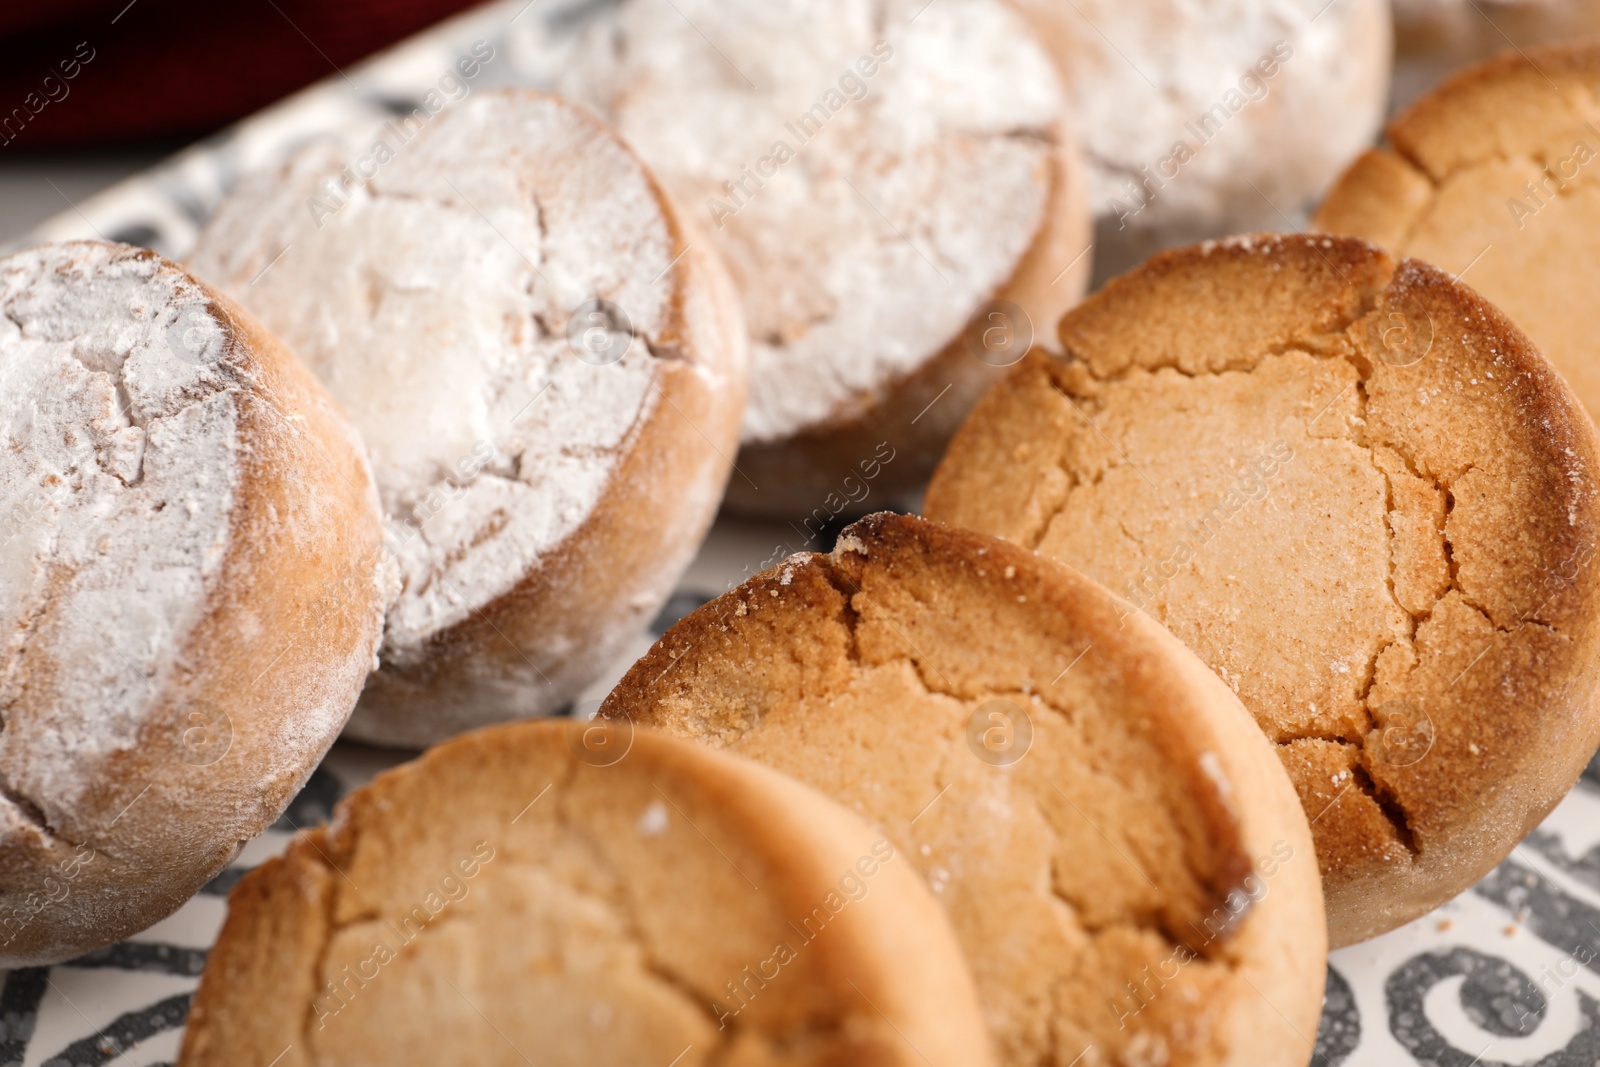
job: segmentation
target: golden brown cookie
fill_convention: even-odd
[[[1395,58],[1393,97],[1395,104],[1403,107],[1434,87],[1441,78],[1465,64],[1480,61],[1503,50],[1588,38],[1600,30],[1600,6],[1589,0],[1394,0]]]
[[[0,663],[0,968],[55,963],[122,939],[170,915],[282,813],[342,729],[371,669],[394,580],[382,557],[380,508],[362,445],[344,415],[277,339],[231,302],[153,252],[96,240],[46,245],[0,259]]]
[[[1593,696],[1600,657],[1595,432],[1569,388],[1503,314],[1437,269],[1346,237],[1254,236],[1167,253],[1110,285],[1060,323],[1067,360],[1032,356],[983,400],[952,446],[927,495],[928,515],[1002,536],[1082,569],[1164,623],[1241,696],[1289,768],[1314,827],[1335,946],[1362,939],[1417,917],[1478,880],[1539,822],[1576,779],[1600,736]]]
[[[446,743],[344,799],[330,828],[312,830],[239,884],[194,1002],[181,1058],[184,1067],[462,1062],[495,1067],[655,1064],[666,1067],[868,1064],[886,1067],[979,1067],[992,1062],[968,972],[944,916],[900,849],[825,797],[765,768],[658,735],[569,720],[492,728]]]
[[[1324,974],[1321,898],[1309,834],[1286,776],[1238,700],[1168,633],[1078,574],[1003,541],[905,516],[876,515],[847,528],[832,555],[798,555],[684,618],[629,672],[600,711],[759,760],[815,786],[871,821],[923,873],[955,924],[1004,1064],[1305,1064],[1316,1029]]]
[[[1396,118],[1387,128],[1389,147],[1366,152],[1344,174],[1319,210],[1313,224],[1323,230],[1367,238],[1398,254],[1425,260],[1461,277],[1505,312],[1569,381],[1592,417],[1600,413],[1600,314],[1591,296],[1600,262],[1600,114],[1600,44],[1510,52],[1454,76]]]

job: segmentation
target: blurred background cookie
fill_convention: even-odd
[[[928,516],[998,535],[1082,569],[1164,624],[1240,695],[1289,768],[1316,835],[1333,945],[1349,944],[1408,922],[1469,887],[1509,853],[1570,789],[1600,740],[1600,571],[1594,560],[1600,525],[1596,432],[1567,385],[1501,312],[1438,269],[1347,237],[1258,235],[1164,253],[1083,303],[1060,324],[1067,360],[1033,355],[982,401],[953,443],[927,494]]]
[[[670,5],[632,0],[587,30],[558,81],[561,92],[594,105],[640,153],[725,259],[743,298],[751,345],[751,386],[738,469],[729,486],[730,507],[788,518],[808,514],[866,461],[892,455],[874,487],[887,492],[919,486],[974,399],[1034,341],[1052,345],[1046,327],[1083,293],[1089,266],[1087,223],[1076,150],[1062,124],[1062,97],[1048,59],[1023,22],[997,0],[737,0],[688,0]]]
[[[1460,276],[1512,318],[1567,379],[1592,417],[1600,417],[1600,311],[1593,298],[1592,276],[1600,269],[1600,110],[1593,93],[1600,80],[1600,45],[1583,45],[1509,52],[1454,76],[1397,117],[1387,127],[1389,146],[1369,151],[1354,162],[1325,200],[1313,222],[1319,229],[1362,237]]]
[[[1453,70],[1505,50],[1574,40],[1600,33],[1600,6],[1589,0],[1394,0],[1395,37],[1394,106],[1403,107],[1428,91]]]
[[[632,669],[602,706],[601,716],[690,738],[792,774],[866,817],[919,870],[944,906],[968,956],[1001,1064],[1123,1063],[1306,1064],[1325,976],[1321,898],[1308,829],[1282,768],[1235,696],[1167,633],[1078,574],[992,537],[882,513],[847,527],[832,555],[797,555],[684,618]]]
[[[1297,223],[1352,155],[1370,143],[1385,112],[1391,59],[1390,0],[1145,0],[1010,0],[1031,21],[1057,61],[1088,166],[1089,204],[1095,219],[1095,277],[1101,280],[1120,274],[1162,248],[1246,230],[1284,228]],[[1037,333],[1054,343],[1050,325],[1036,322]]]
[[[213,217],[191,259],[196,272],[230,291],[278,331],[351,413],[370,450],[404,587],[386,622],[383,659],[349,727],[353,737],[386,744],[423,745],[481,723],[556,711],[589,683],[657,611],[703,538],[719,503],[736,443],[745,384],[745,337],[735,296],[719,263],[627,147],[586,110],[529,90],[496,90],[475,95],[414,130],[399,152],[344,153],[326,142],[309,146],[279,169],[244,180]]]
[[[587,723],[538,723],[497,727],[451,741],[343,800],[331,828],[313,830],[239,884],[195,1001],[180,1062],[188,1067],[275,1061],[281,1067],[328,1063],[445,1063],[571,1067],[595,1064],[872,1064],[887,1067],[981,1067],[992,1062],[971,982],[949,926],[906,854],[825,797],[761,766],[667,738]]]
[[[362,446],[338,409],[281,345],[240,309],[152,252],[101,242],[70,242],[0,258],[0,604],[6,635],[0,670],[0,968],[56,962],[114,942],[169,915],[280,815],[338,735],[375,660],[383,608],[392,590],[382,556],[379,508]]]

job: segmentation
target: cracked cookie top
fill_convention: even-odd
[[[1505,312],[1569,381],[1592,417],[1600,418],[1600,312],[1592,298],[1592,277],[1600,268],[1600,251],[1591,237],[1600,226],[1600,44],[1510,52],[1452,76],[1393,120],[1387,130],[1389,147],[1366,153],[1339,179],[1313,220],[1318,229],[1370,239],[1396,254],[1423,259],[1461,277]],[[1483,23],[1481,12],[1467,10],[1464,16]],[[1530,12],[1558,5],[1526,4]],[[1495,30],[1495,49],[1505,42]]]
[[[1594,431],[1566,384],[1501,312],[1439,270],[1344,237],[1256,236],[1169,252],[1115,282],[1060,323],[1066,360],[1032,356],[985,398],[953,444],[926,497],[929,516],[997,534],[1079,567],[1164,624],[1240,695],[1291,771],[1317,838],[1334,944],[1357,940],[1407,921],[1465,888],[1498,862],[1568,789],[1600,738],[1594,695],[1600,589],[1594,559],[1599,529]]]
[[[0,662],[0,968],[51,964],[123,939],[171,914],[279,816],[343,727],[374,661],[393,573],[383,562],[377,495],[356,433],[285,348],[231,301],[152,252],[103,241],[50,244],[0,259],[0,613],[5,627]]]
[[[235,296],[293,349],[350,413],[368,444],[404,586],[386,622],[384,657],[402,665],[421,661],[429,641],[508,592],[575,532],[595,509],[636,429],[658,404],[660,359],[702,363],[704,354],[680,343],[684,270],[679,239],[651,177],[627,148],[591,114],[548,95],[510,90],[479,93],[424,121],[409,115],[387,126],[366,155],[325,142],[311,144],[279,168],[244,180],[217,211],[191,260],[195,273]]]
[[[944,917],[913,871],[913,859],[826,798],[760,766],[656,735],[591,723],[542,723],[493,728],[445,744],[346,798],[329,828],[310,831],[239,884],[195,1001],[181,1060],[190,1066],[231,1065],[281,1047],[280,1067],[342,1063],[467,1062],[578,1067],[591,1064],[871,1064],[886,1067],[980,1067],[991,1062],[969,976]]]
[[[1237,699],[1172,637],[1077,574],[1001,540],[904,516],[878,515],[847,528],[831,556],[798,555],[681,620],[621,681],[600,712],[758,760],[822,790],[872,822],[924,877],[954,922],[1003,1064],[1304,1064],[1319,1008],[1325,959],[1318,880],[1309,834],[1283,771]]]

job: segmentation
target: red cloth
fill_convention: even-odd
[[[218,128],[480,1],[474,0],[132,0],[55,0],[48,4],[0,5],[0,154],[110,145],[156,139],[188,139]]]

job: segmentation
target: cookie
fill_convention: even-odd
[[[904,516],[879,514],[846,528],[831,555],[796,555],[681,620],[638,662],[602,706],[600,715],[689,738],[791,774],[865,816],[922,873],[954,922],[1003,1064],[1305,1064],[1311,1053],[1324,979],[1321,898],[1308,829],[1284,771],[1237,699],[1169,634],[1075,572],[997,539]]]
[[[1592,95],[1600,82],[1600,46],[1560,47],[1508,54],[1458,74],[1395,119],[1387,129],[1390,147],[1367,152],[1350,167],[1320,208],[1313,224],[1323,230],[1368,238],[1400,255],[1416,256],[1460,276],[1512,318],[1568,380],[1592,417],[1600,414],[1600,349],[1594,340],[1600,317],[1592,308],[1587,271],[1600,268],[1600,255],[1588,239],[1600,223],[1600,110]]]
[[[611,1064],[880,1064],[890,1067],[982,1065],[992,1063],[968,973],[947,922],[898,847],[822,796],[763,767],[670,739],[586,722],[542,722],[489,728],[440,746],[341,801],[331,827],[312,830],[239,883],[195,999],[180,1060],[185,1067],[338,1063]]]
[[[385,127],[380,150],[350,155],[323,141],[307,147],[278,169],[246,179],[221,205],[192,256],[194,270],[228,290],[282,336],[349,411],[369,445],[404,586],[386,622],[381,663],[350,725],[351,737],[383,744],[419,746],[485,722],[558,711],[597,676],[652,619],[697,549],[717,508],[736,446],[745,379],[745,333],[727,275],[629,149],[588,111],[530,90],[483,91],[422,123],[413,116]]]
[[[342,728],[371,669],[393,580],[382,559],[379,505],[362,446],[344,416],[281,344],[238,307],[154,253],[95,240],[45,245],[0,259],[0,609],[6,639],[0,651],[0,969],[51,964],[111,944],[169,916],[285,810]]]
[[[1407,105],[1432,89],[1444,76],[1469,63],[1478,62],[1504,50],[1583,39],[1600,31],[1600,9],[1586,0],[1394,0],[1395,66],[1392,98],[1395,105]]]
[[[891,454],[870,488],[880,494],[921,485],[972,402],[1037,337],[1081,296],[1088,274],[1088,225],[1076,151],[1062,126],[1062,95],[1048,59],[1022,21],[997,0],[837,0],[776,4],[760,0],[685,0],[671,5],[629,0],[586,32],[556,79],[561,92],[594,106],[636,148],[726,261],[742,296],[750,336],[751,386],[737,471],[729,484],[729,505],[742,511],[791,517],[811,514],[868,460]]]
[[[1082,569],[1164,624],[1240,695],[1290,771],[1316,835],[1333,945],[1349,944],[1414,919],[1479,880],[1533,828],[1572,785],[1600,738],[1594,695],[1600,651],[1595,432],[1569,388],[1502,313],[1438,269],[1346,237],[1259,235],[1167,253],[1113,283],[1061,322],[1067,360],[1032,356],[983,400],[954,442],[927,494],[928,516],[998,535]]]
[[[1119,275],[1161,248],[1242,231],[1286,226],[1286,219],[1302,219],[1352,156],[1370,144],[1385,114],[1391,59],[1390,0],[1144,0],[1010,0],[1028,17],[1058,63],[1087,162],[1090,210],[1094,213],[1096,279]],[[1054,346],[1053,322],[1038,324],[1037,332]]]

